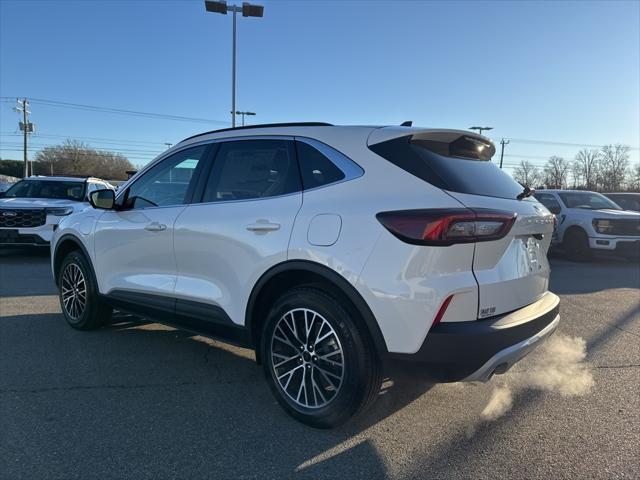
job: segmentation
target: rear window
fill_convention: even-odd
[[[415,135],[408,135],[373,145],[369,147],[375,153],[411,174],[435,186],[452,192],[513,199],[522,192],[523,187],[510,176],[495,165],[481,152],[475,154],[476,158],[471,158],[471,146],[468,141],[457,140],[443,145],[433,145],[438,142],[421,139]],[[479,150],[484,148],[482,144],[478,144],[474,146]]]

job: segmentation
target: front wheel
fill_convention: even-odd
[[[579,262],[584,261],[589,261],[592,257],[592,251],[589,245],[589,241],[587,235],[584,231],[574,228],[566,233],[563,242],[563,247],[566,255],[570,260]]]
[[[98,295],[97,287],[87,260],[79,251],[73,251],[64,258],[60,270],[58,279],[60,304],[64,316],[69,325],[80,330],[90,330],[99,328],[111,318],[112,308],[102,302]]]
[[[262,338],[263,363],[267,380],[278,402],[290,415],[308,425],[318,428],[329,428],[339,425],[366,408],[377,396],[381,382],[381,370],[370,339],[353,313],[330,295],[316,288],[295,288],[276,301],[265,323]]]

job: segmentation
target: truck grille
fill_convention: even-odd
[[[612,227],[610,235],[629,236],[640,236],[640,220],[622,219],[615,219],[611,221]]]
[[[40,226],[46,224],[46,212],[42,209],[0,209],[0,228],[28,228]]]

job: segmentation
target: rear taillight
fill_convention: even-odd
[[[379,213],[376,217],[386,229],[403,241],[411,244],[422,245],[447,246],[459,243],[470,243],[495,240],[502,238],[509,232],[516,218],[517,213],[483,209],[426,209],[385,212]]]

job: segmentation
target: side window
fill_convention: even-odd
[[[186,149],[168,157],[145,173],[129,188],[125,202],[126,207],[135,209],[156,206],[163,206],[180,205],[186,203],[191,181],[197,166],[202,161],[209,147],[205,145]]]
[[[328,158],[314,147],[302,141],[297,141],[296,145],[301,172],[304,189],[309,189],[336,182],[345,178],[345,174]]]
[[[299,173],[293,150],[293,142],[288,140],[272,140],[241,140],[222,143],[216,156],[211,173],[204,191],[203,202],[229,201],[264,198],[287,194],[301,190]]]
[[[543,194],[534,194],[535,198],[547,208],[550,212],[554,213],[558,213],[561,211],[561,207],[559,203],[555,197],[551,194],[547,194],[541,193]]]

